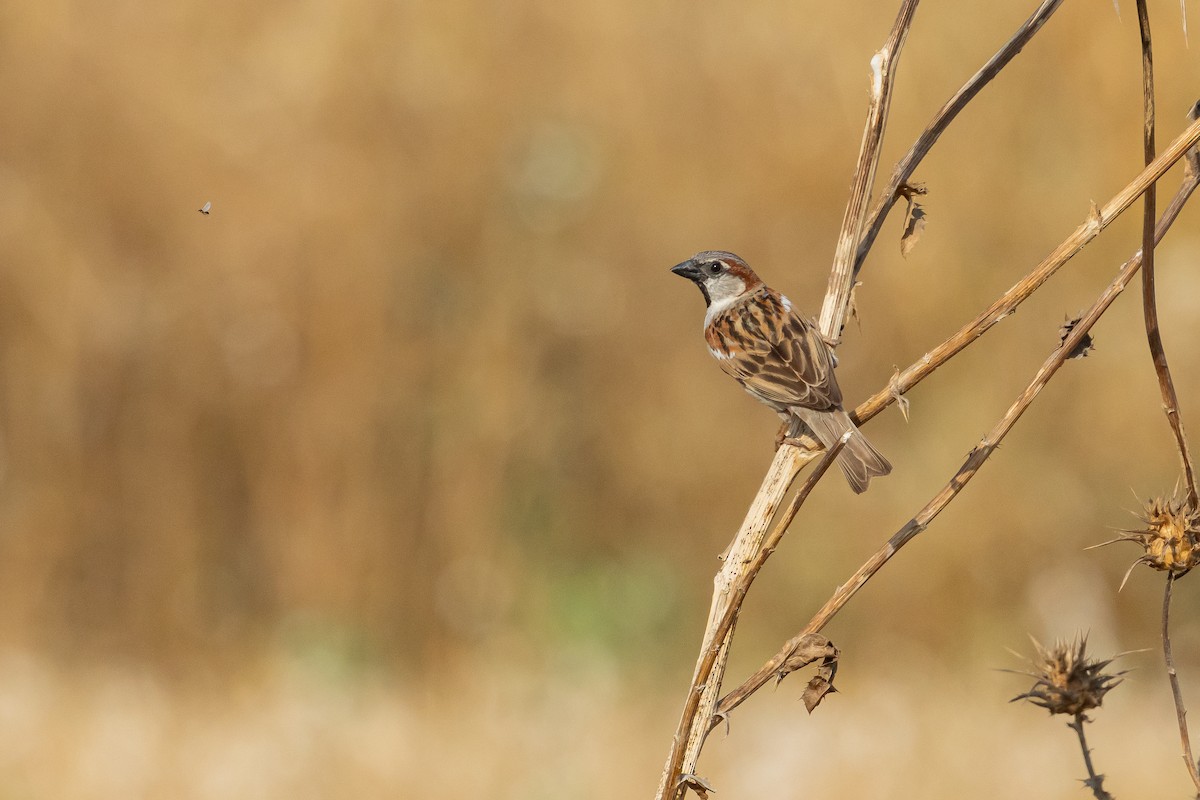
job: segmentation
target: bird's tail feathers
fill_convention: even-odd
[[[837,459],[839,465],[852,489],[856,494],[866,491],[871,477],[888,475],[891,471],[892,465],[857,428],[844,410],[820,412],[796,407],[795,412],[827,449],[833,446],[848,431],[852,431],[851,436]]]

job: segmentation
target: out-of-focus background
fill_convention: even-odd
[[[15,798],[520,798],[649,796],[683,703],[718,561],[769,461],[777,419],[722,376],[701,344],[701,296],[666,270],[699,249],[734,249],[813,315],[818,310],[866,111],[867,62],[890,28],[896,3],[789,0],[569,4],[517,1],[78,4],[51,0],[0,11],[0,761],[0,796]],[[826,632],[844,651],[838,694],[806,716],[797,677],[750,700],[710,744],[699,771],[726,797],[1079,797],[1082,766],[1072,732],[1037,709],[1007,705],[1030,681],[1010,674],[1029,642],[1089,630],[1094,651],[1134,670],[1094,716],[1090,742],[1116,796],[1184,796],[1188,791],[1156,638],[1162,577],[1142,570],[1116,593],[1134,546],[1082,551],[1134,524],[1140,498],[1172,490],[1179,470],[1144,343],[1138,298],[1127,296],[1096,329],[1096,352],[1067,366],[958,501],[876,578]],[[896,215],[868,262],[838,373],[849,403],[863,399],[1007,289],[1141,168],[1140,75],[1133,3],[1071,2],[951,129],[915,176],[929,186],[927,233],[904,260]],[[941,486],[1055,346],[1060,323],[1086,306],[1139,244],[1137,210],[1107,231],[1018,313],[911,393],[911,420],[890,409],[867,428],[897,469],[858,498],[838,479],[822,484],[754,589],[742,616],[729,678],[736,683],[797,630],[834,587]],[[882,176],[936,110],[1033,9],[1035,2],[963,3],[922,3],[902,60]],[[1191,207],[1158,252],[1162,323],[1187,423],[1200,432],[1200,212]],[[1200,51],[1184,42],[1178,2],[1155,0],[1160,142],[1170,141],[1200,93]],[[1186,695],[1200,708],[1198,587],[1178,585],[1175,646]]]

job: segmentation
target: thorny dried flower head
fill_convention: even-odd
[[[1032,663],[1035,671],[1026,673],[1036,680],[1030,690],[1013,698],[1011,702],[1024,699],[1055,714],[1079,715],[1090,709],[1100,707],[1104,695],[1119,683],[1121,673],[1109,674],[1104,671],[1112,660],[1095,661],[1088,658],[1086,652],[1086,635],[1067,641],[1058,641],[1051,647],[1045,647],[1033,639],[1037,654]]]
[[[1145,504],[1141,518],[1146,527],[1140,530],[1123,532],[1117,541],[1133,541],[1141,545],[1145,552],[1131,567],[1131,571],[1138,564],[1145,564],[1157,570],[1171,572],[1176,578],[1181,576],[1200,564],[1200,510],[1190,508],[1184,499],[1168,498],[1152,498]]]
[[[1090,333],[1086,333],[1080,340],[1072,350],[1067,354],[1067,359],[1074,359],[1087,357],[1094,348],[1094,340]],[[1060,345],[1065,343],[1068,337],[1082,319],[1082,314],[1066,320],[1059,330],[1059,335]]]

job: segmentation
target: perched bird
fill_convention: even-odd
[[[703,294],[707,307],[703,333],[711,353],[724,371],[736,379],[747,392],[777,412],[787,424],[798,417],[827,449],[833,446],[848,430],[852,434],[837,461],[855,493],[865,492],[871,477],[889,474],[891,465],[857,428],[842,407],[842,396],[834,374],[835,356],[815,325],[795,312],[788,298],[768,287],[739,256],[723,251],[705,251],[672,268],[672,272],[694,282]]]

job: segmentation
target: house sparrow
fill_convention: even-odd
[[[821,336],[815,325],[796,313],[787,297],[766,286],[742,259],[727,251],[704,251],[670,270],[694,282],[701,289],[707,308],[703,333],[710,352],[725,372],[735,378],[747,392],[776,411],[787,424],[798,417],[827,449],[831,447],[848,431],[853,432],[838,458],[838,463],[855,493],[865,492],[871,477],[889,474],[892,466],[858,430],[842,406],[842,396],[834,374],[835,358],[831,348]]]

